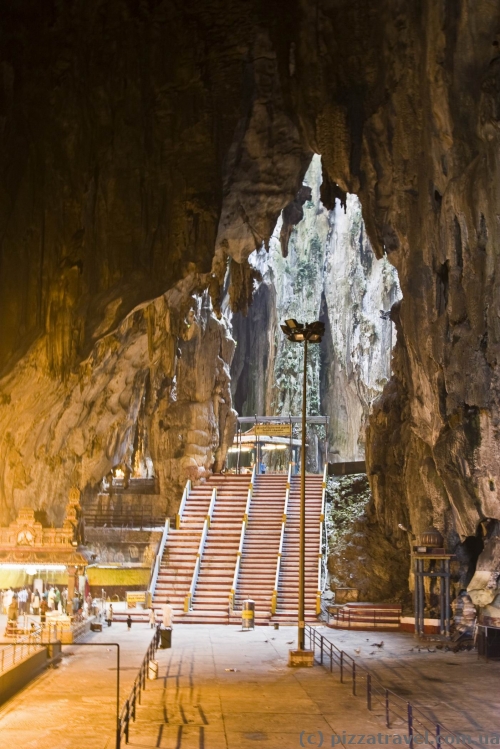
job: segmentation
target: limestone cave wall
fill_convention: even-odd
[[[490,0],[421,0],[329,0],[264,3],[259,1],[95,0],[70,3],[8,0],[2,4],[0,123],[0,360],[2,365],[0,456],[2,514],[16,502],[38,503],[62,495],[75,476],[63,468],[65,452],[88,455],[91,436],[76,414],[101,408],[116,423],[114,443],[130,428],[129,403],[140,404],[145,357],[132,344],[145,309],[192,275],[202,274],[218,313],[228,255],[231,259],[231,304],[236,309],[247,306],[253,278],[245,259],[271,236],[281,210],[295,199],[313,152],[323,155],[323,205],[332,210],[347,191],[358,196],[373,251],[397,267],[403,298],[392,314],[398,328],[394,370],[370,422],[366,451],[378,525],[395,544],[407,543],[395,521],[406,518],[416,533],[433,520],[452,543],[475,534],[480,520],[500,517],[498,456],[499,372],[498,257],[499,235],[500,7]],[[106,468],[102,443],[97,436],[87,471],[94,476]],[[214,391],[199,383],[185,389],[186,405]],[[173,338],[165,337],[165,378],[171,377]],[[219,385],[212,424],[220,423]],[[170,441],[150,440],[170,452]],[[195,417],[189,412],[190,431],[197,431]],[[54,414],[60,414],[59,429],[52,429]],[[211,337],[215,319],[203,329]],[[109,399],[107,382],[116,384]]]
[[[333,210],[327,210],[321,200],[322,168],[320,155],[314,155],[294,205],[300,207],[291,225],[289,207],[284,209],[269,241],[268,250],[264,247],[250,256],[249,261],[259,274],[251,307],[247,314],[238,312],[230,317],[237,346],[231,370],[231,387],[236,409],[242,415],[300,414],[302,401],[302,348],[289,344],[278,325],[290,316],[302,321],[323,320],[326,326],[326,334],[321,347],[310,346],[308,361],[308,414],[326,414],[329,418],[328,434],[312,426],[309,439],[328,440],[329,461],[364,459],[365,433],[371,405],[391,376],[391,357],[395,336],[394,326],[389,317],[391,306],[400,296],[397,273],[386,257],[376,259],[366,233],[359,200],[353,195],[346,195],[343,207],[338,199]]]

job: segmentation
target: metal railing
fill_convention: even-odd
[[[340,682],[350,684],[353,696],[363,696],[366,700],[367,709],[371,711],[375,709],[382,710],[387,728],[399,728],[407,731],[409,749],[414,749],[415,744],[430,743],[428,739],[434,739],[436,749],[441,749],[441,742],[443,735],[447,735],[445,743],[451,743],[472,749],[472,745],[465,741],[463,734],[451,731],[441,723],[437,723],[433,717],[425,714],[422,710],[384,686],[374,675],[360,665],[344,651],[337,648],[332,642],[316,631],[314,627],[306,624],[305,631],[306,642],[309,641],[309,647],[314,653],[314,658],[333,673],[334,668],[338,669]]]
[[[318,583],[316,601],[316,613],[318,616],[321,612],[321,597],[323,589],[323,557],[324,531],[325,509],[328,464],[325,464],[323,475],[321,508],[320,519],[319,549],[318,558]]]
[[[395,604],[389,608],[387,607],[379,607],[375,604],[366,606],[362,606],[350,607],[344,604],[333,605],[336,610],[331,616],[330,623],[334,628],[337,624],[341,629],[362,629],[368,627],[375,629],[398,629],[402,613],[402,606]]]
[[[274,587],[271,602],[271,614],[274,615],[277,607],[278,593],[280,570],[283,547],[286,522],[291,484],[291,478],[292,464],[290,461],[288,472],[282,521],[281,531],[277,559],[275,577]]]
[[[254,464],[247,494],[247,499],[243,518],[237,555],[231,590],[229,596],[229,610],[231,613],[234,609],[234,605],[241,560],[245,534],[248,523],[248,520],[255,481],[256,467]]]
[[[152,570],[148,592],[149,600],[149,604],[152,605],[153,597],[157,582],[165,547],[167,540],[170,527],[170,519],[167,517],[163,530],[162,536],[160,541]]]
[[[207,516],[205,519],[198,549],[195,566],[189,590],[184,601],[184,611],[186,613],[192,609],[192,602],[200,569],[203,552],[207,535],[209,530],[217,495],[217,488],[213,488],[212,494]]]
[[[28,635],[18,639],[15,643],[9,644],[0,648],[0,673],[3,673],[22,661],[29,657],[32,653],[40,651],[43,647],[36,635],[31,633]]]
[[[136,710],[137,704],[141,704],[142,691],[146,689],[146,684],[149,666],[150,661],[154,659],[155,654],[160,642],[160,625],[158,625],[154,635],[144,657],[128,697],[123,706],[119,716],[116,747],[120,749],[121,744],[121,740],[124,736],[127,745],[129,741],[130,723],[136,719]]]
[[[118,510],[104,509],[102,510],[90,508],[84,509],[83,515],[86,525],[90,527],[102,527],[126,529],[131,529],[156,528],[162,525],[166,514],[156,515],[152,504],[148,506],[141,506],[134,509],[127,507],[122,510]]]
[[[82,635],[88,633],[88,628],[89,620],[96,620],[95,616],[85,618],[76,616],[68,617],[63,621],[59,620],[52,621],[50,616],[47,616],[46,621],[42,622],[38,619],[28,615],[21,615],[17,621],[22,623],[24,634],[15,634],[15,643],[19,644],[31,641],[39,643],[40,645],[51,644],[65,639],[64,635],[71,636],[74,641]]]
[[[191,492],[192,488],[192,484],[190,479],[188,479],[185,486],[182,497],[178,512],[176,514],[176,529],[179,529],[182,519],[183,514],[187,500]]]

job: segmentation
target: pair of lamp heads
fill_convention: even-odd
[[[284,324],[281,324],[281,329],[290,341],[297,342],[320,343],[325,331],[325,327],[324,323],[317,321],[305,324],[299,323],[294,319],[287,319]]]

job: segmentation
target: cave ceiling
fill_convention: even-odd
[[[234,344],[224,321],[217,318],[229,259],[233,308],[247,306],[252,279],[245,258],[270,237],[281,210],[295,200],[313,153],[323,155],[323,201],[356,192],[373,249],[396,266],[404,300],[392,311],[398,330],[393,377],[374,409],[367,437],[367,458],[378,521],[389,529],[404,515],[416,530],[434,521],[445,534],[472,535],[483,517],[500,518],[498,434],[499,404],[498,359],[500,331],[497,276],[499,238],[500,6],[492,0],[316,0],[265,3],[255,0],[208,0],[204,3],[146,0],[4,1],[0,34],[0,127],[0,522],[5,523],[22,504],[62,508],[71,483],[90,487],[128,452],[140,409],[149,423],[152,460],[164,462],[160,491],[179,486],[188,475],[199,478],[221,459],[235,427],[229,392],[229,370]]]

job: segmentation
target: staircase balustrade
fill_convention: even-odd
[[[279,546],[277,559],[275,579],[274,588],[271,603],[271,614],[274,615],[277,607],[278,591],[279,580],[281,561],[286,523],[289,498],[291,486],[291,479],[292,463],[289,463],[284,506]]]
[[[170,528],[170,519],[167,517],[164,527],[152,569],[149,587],[148,588],[148,600],[146,603],[152,604],[154,593],[155,591],[164,551]]]
[[[233,580],[229,597],[229,612],[233,611],[241,560],[245,534],[248,523],[251,502],[255,482],[256,466],[254,465],[248,490],[244,516],[243,517],[238,550],[237,555]]]
[[[212,494],[207,516],[204,523],[194,569],[189,591],[185,598],[184,605],[184,610],[187,614],[192,608],[192,603],[200,569],[203,552],[212,517],[217,497],[217,488],[213,488]]]
[[[185,486],[182,497],[179,509],[176,515],[176,529],[179,529],[182,519],[183,514],[187,500],[191,492],[192,488],[191,480],[188,479]]]
[[[319,543],[318,566],[318,584],[316,602],[316,613],[318,616],[321,612],[321,598],[323,587],[322,573],[323,565],[323,540],[324,530],[325,508],[327,481],[327,474],[328,464],[326,464],[324,468],[322,488],[321,513],[320,516],[320,534]]]

